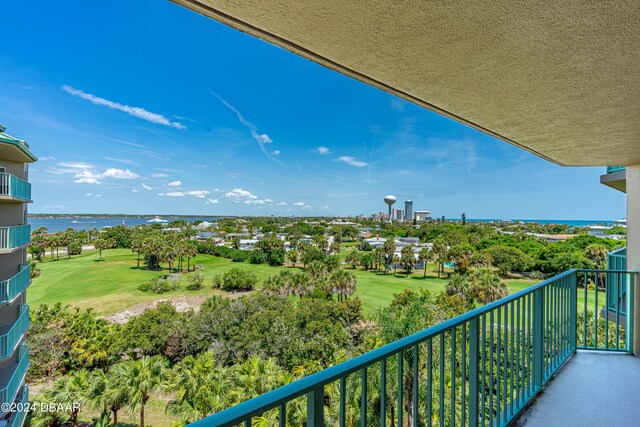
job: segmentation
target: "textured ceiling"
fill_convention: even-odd
[[[550,1],[536,2],[517,0],[439,1],[409,0],[172,0],[177,3],[238,29],[266,40],[331,68],[481,130],[557,163],[565,165],[627,165],[640,163],[640,1]]]

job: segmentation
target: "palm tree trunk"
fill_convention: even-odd
[[[102,255],[101,257],[102,252],[102,249],[99,249],[99,260],[102,261]]]
[[[140,252],[138,249],[137,254],[138,252],[137,263],[137,269],[141,268],[140,267]]]
[[[141,406],[140,415],[140,427],[144,427],[145,423],[144,415],[145,417],[144,410],[144,405]]]
[[[423,278],[426,278],[427,264],[426,259],[424,262],[424,271]]]
[[[118,409],[112,407],[113,419],[113,424],[117,426],[118,422]]]
[[[186,258],[188,259],[188,267],[187,269],[189,272],[190,268],[190,257]]]

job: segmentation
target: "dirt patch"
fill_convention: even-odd
[[[132,317],[142,314],[145,310],[155,308],[160,302],[168,302],[172,304],[178,312],[185,312],[191,310],[198,312],[202,304],[209,296],[201,295],[203,296],[186,296],[172,297],[139,303],[125,310],[103,316],[106,321],[122,324],[127,322]],[[250,293],[251,292],[237,292],[225,295],[229,298],[236,299]]]
[[[179,297],[173,297],[139,303],[125,310],[104,316],[104,319],[108,321],[122,324],[127,322],[132,317],[142,314],[145,310],[157,307],[158,304],[162,302],[168,302],[175,306],[178,312],[185,312],[189,310],[199,311],[201,305],[207,298],[207,296],[183,296]]]

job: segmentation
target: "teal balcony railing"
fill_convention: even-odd
[[[7,332],[0,336],[0,358],[5,358],[11,355],[14,349],[19,343],[26,332],[30,323],[29,310],[29,305],[20,305],[20,314],[18,318]]]
[[[621,171],[625,170],[627,168],[624,166],[607,166],[606,171],[607,174],[610,173]]]
[[[9,423],[10,427],[21,427],[24,423],[29,408],[28,405],[28,394],[29,388],[25,386],[19,402],[16,406],[17,411],[12,416]]]
[[[615,276],[610,278],[609,285],[614,289],[620,289],[623,291],[618,293],[610,292],[607,296],[607,309],[610,317],[614,315],[615,310],[618,309],[623,318],[626,314],[626,295],[623,290],[624,290],[625,287],[623,283],[617,283],[625,278]],[[611,270],[627,270],[626,248],[627,247],[608,253],[607,268]]]
[[[604,285],[591,290],[595,280],[600,280],[600,285],[616,275],[624,277],[619,283],[626,285],[627,307],[633,303],[633,282],[636,272],[604,270],[570,270],[526,289],[417,333],[359,356],[195,422],[196,427],[250,426],[254,423],[269,425],[302,425],[313,426],[336,425],[435,425],[505,425],[513,420],[549,379],[577,349],[597,349],[629,352],[633,341],[632,319],[628,315],[626,327],[609,325],[607,339],[600,340],[592,331],[602,331],[604,319],[597,317],[598,308],[607,300],[605,295],[597,299],[598,293],[617,292]],[[585,304],[578,304],[578,296],[583,294]]]
[[[0,249],[12,249],[20,246],[30,241],[30,231],[31,229],[29,224],[25,224],[27,225],[0,227]]]
[[[10,279],[4,281],[0,281],[0,304],[7,304],[27,288],[31,282],[31,270],[29,265],[21,265],[20,271]]]
[[[27,201],[31,201],[31,185],[30,183],[11,174],[5,173],[0,173],[0,196],[8,196]]]
[[[19,361],[9,379],[3,389],[0,389],[0,404],[8,403],[12,403],[16,395],[24,380],[29,363],[28,353],[29,353],[27,345],[21,345],[19,349],[20,353]]]

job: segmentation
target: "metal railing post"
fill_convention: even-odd
[[[469,427],[474,427],[478,426],[479,418],[479,365],[480,361],[479,354],[479,337],[480,333],[479,328],[479,318],[470,319],[469,326],[469,395],[468,399],[469,423]]]
[[[575,352],[577,348],[577,273],[574,272],[570,278],[570,338],[570,343],[572,351]]]
[[[628,276],[626,294],[626,325],[625,329],[626,333],[626,348],[629,354],[634,354],[634,348],[633,350],[634,342],[634,308],[635,304],[634,299],[635,273],[629,273]]]
[[[324,408],[324,387],[320,386],[315,388],[307,394],[307,427],[319,427],[324,426],[324,416],[323,412]]]
[[[533,346],[533,377],[535,390],[537,390],[543,385],[544,379],[544,293],[544,288],[537,290],[534,294],[533,321],[534,330],[533,337],[534,341]]]

